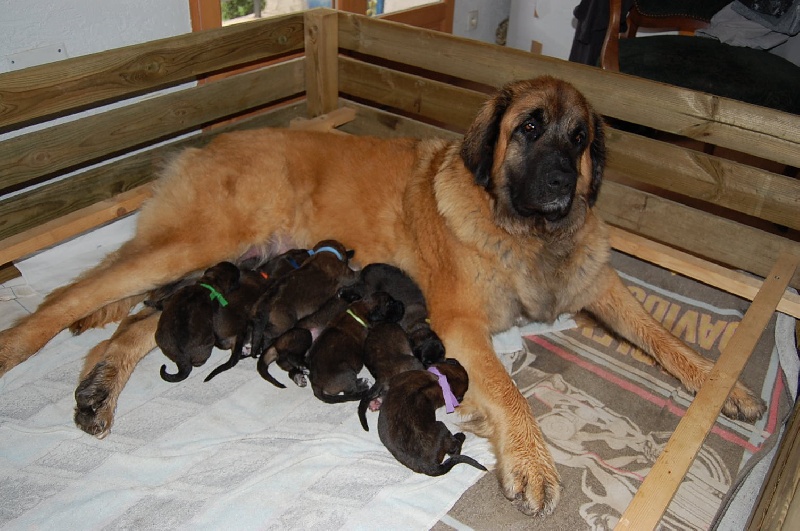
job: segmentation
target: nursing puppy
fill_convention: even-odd
[[[412,370],[421,370],[426,367],[415,355],[406,332],[400,324],[389,322],[377,324],[370,330],[364,343],[364,353],[363,357],[364,365],[368,370],[375,380],[373,385],[361,398],[358,408],[359,419],[364,430],[369,431],[366,415],[367,408],[373,411],[380,409],[381,401],[381,396],[389,379],[400,373]]]
[[[253,353],[259,357],[257,368],[262,377],[274,385],[281,388],[285,387],[268,372],[268,365],[277,359],[278,352],[267,349],[276,339],[296,326],[299,320],[312,316],[324,307],[328,301],[336,296],[339,289],[355,281],[356,275],[348,266],[349,255],[346,249],[340,242],[333,240],[323,240],[313,247],[312,256],[305,261],[302,266],[278,279],[270,287],[255,303],[251,312],[247,335],[251,338]]]
[[[403,305],[385,292],[375,292],[351,304],[325,328],[314,342],[307,355],[308,378],[315,396],[324,402],[331,403],[359,400],[370,387],[367,381],[357,377],[364,365],[364,346],[370,327],[382,322],[397,322],[403,315]]]
[[[217,375],[235,366],[239,360],[252,355],[251,337],[247,335],[249,321],[252,309],[261,296],[280,278],[301,266],[311,256],[309,251],[304,249],[293,249],[269,259],[254,269],[247,269],[240,265],[241,274],[238,288],[231,292],[227,305],[219,311],[225,318],[226,329],[219,333],[225,333],[226,337],[217,346],[224,350],[231,349],[229,360],[220,365],[207,375],[204,381],[208,382]]]
[[[167,365],[162,365],[160,373],[164,380],[170,382],[182,381],[190,375],[192,368],[201,366],[208,360],[214,346],[225,347],[224,342],[232,324],[224,308],[228,305],[227,297],[239,286],[240,271],[237,266],[229,262],[222,262],[208,269],[205,273],[195,284],[181,288],[166,300],[155,334],[155,341],[164,354],[178,366],[178,372],[173,374],[167,372]]]
[[[373,263],[366,266],[360,271],[358,281],[351,289],[359,291],[362,296],[375,291],[384,291],[388,293],[395,299],[402,302],[405,308],[405,313],[400,324],[408,335],[414,355],[423,362],[426,366],[443,360],[445,356],[445,348],[440,338],[431,328],[427,306],[424,295],[419,287],[410,276],[401,269],[392,265],[384,263]]]
[[[219,135],[202,149],[188,148],[171,161],[158,182],[155,194],[141,209],[134,238],[70,285],[53,292],[35,312],[0,334],[0,375],[32,356],[56,335],[76,321],[102,326],[114,316],[125,315],[146,292],[224,260],[235,261],[251,247],[280,248],[280,242],[291,241],[291,247],[307,247],[322,239],[333,238],[358,251],[361,264],[387,262],[408,272],[424,293],[433,326],[451,356],[458,359],[470,375],[470,386],[461,410],[473,419],[469,428],[489,438],[497,454],[496,472],[504,495],[525,514],[550,514],[560,498],[560,476],[529,405],[494,353],[490,336],[524,320],[553,322],[559,314],[584,311],[649,355],[694,394],[706,380],[714,365],[676,338],[643,308],[609,264],[610,249],[607,227],[593,209],[602,183],[605,150],[602,120],[581,93],[565,81],[546,76],[509,83],[490,95],[460,140],[383,138],[278,129],[243,130]],[[117,335],[88,354],[76,397],[78,427],[101,438],[111,430],[117,400],[138,361],[153,349],[156,318],[125,319]],[[765,412],[765,403],[739,382],[728,396],[722,411],[731,418],[753,421]],[[198,218],[214,219],[214,224],[196,224]]]
[[[436,419],[436,410],[443,406],[454,407],[463,399],[468,387],[468,376],[463,367],[453,358],[433,365],[429,370],[413,370],[400,373],[391,378],[384,386],[383,399],[378,418],[378,432],[380,440],[398,461],[416,472],[434,476],[445,474],[456,464],[465,463],[485,471],[485,467],[472,458],[460,454],[465,437],[463,433],[452,434],[444,423]],[[436,369],[442,377],[428,371]]]

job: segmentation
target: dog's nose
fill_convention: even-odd
[[[575,181],[575,174],[571,172],[559,171],[552,171],[548,176],[546,182],[549,192],[553,194],[560,195],[571,193],[573,185]]]

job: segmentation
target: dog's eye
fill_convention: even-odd
[[[525,135],[534,140],[538,139],[541,135],[543,131],[540,126],[534,120],[530,120],[523,123],[521,129]]]
[[[585,131],[581,130],[578,130],[573,133],[572,138],[573,144],[579,147],[585,143],[587,135]]]

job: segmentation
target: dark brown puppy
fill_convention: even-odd
[[[311,256],[310,251],[303,249],[293,249],[269,259],[254,270],[241,269],[239,287],[230,294],[228,305],[220,310],[225,317],[226,330],[219,332],[227,335],[222,346],[217,345],[224,350],[231,349],[229,360],[215,368],[203,381],[207,382],[220,373],[234,367],[241,358],[252,356],[252,345],[247,332],[250,316],[254,305],[276,280],[298,268]]]
[[[384,263],[373,263],[366,266],[360,271],[358,281],[350,288],[364,296],[375,291],[384,291],[388,293],[395,299],[403,303],[405,308],[405,313],[400,324],[408,335],[414,355],[427,366],[434,363],[441,361],[445,358],[445,348],[440,338],[431,328],[428,310],[424,295],[415,281],[403,270],[395,266]]]
[[[330,403],[359,400],[371,385],[365,380],[357,377],[364,366],[364,344],[371,326],[383,322],[396,322],[403,316],[403,305],[384,292],[375,292],[349,305],[346,311],[333,319],[314,342],[306,357],[308,376],[315,396],[321,400]]]
[[[369,431],[366,415],[367,408],[376,412],[380,407],[382,394],[386,383],[395,375],[411,370],[421,370],[425,368],[424,364],[415,356],[407,333],[399,323],[386,322],[375,325],[369,332],[364,344],[364,365],[369,371],[375,380],[374,384],[361,398],[358,408],[359,419],[364,430]]]
[[[227,298],[239,286],[240,270],[231,262],[221,262],[207,270],[195,284],[181,288],[165,301],[155,334],[156,342],[164,354],[178,366],[178,372],[174,374],[168,373],[166,364],[161,367],[161,377],[167,382],[178,382],[188,377],[193,367],[202,366],[208,359],[215,345],[223,349],[229,326],[228,313],[223,311],[228,304]]]
[[[339,289],[355,280],[357,274],[348,267],[349,254],[343,244],[334,240],[323,240],[314,246],[312,255],[298,268],[277,279],[253,306],[247,335],[251,338],[253,354],[259,356],[257,367],[262,377],[278,387],[285,388],[268,371],[268,365],[277,359],[278,351],[267,349],[275,340],[294,327],[301,319],[311,316],[322,309],[328,301],[336,296]]]
[[[391,378],[384,386],[383,399],[378,419],[378,433],[381,441],[398,461],[416,472],[436,476],[446,473],[456,464],[465,463],[485,471],[487,469],[472,458],[460,454],[465,435],[461,433],[452,434],[444,423],[436,419],[436,410],[446,405],[455,406],[462,400],[469,384],[466,370],[455,359],[449,359],[431,366],[429,370],[413,370],[400,373]],[[437,370],[442,376],[435,375],[430,370]]]
[[[574,85],[548,76],[508,83],[486,99],[462,140],[385,138],[278,129],[243,130],[221,134],[202,149],[188,148],[170,162],[159,180],[155,195],[140,210],[136,235],[102,263],[48,296],[35,312],[0,334],[0,375],[34,355],[55,335],[79,320],[83,326],[106,324],[115,316],[126,315],[147,291],[224,260],[236,260],[251,248],[278,248],[288,240],[292,247],[308,247],[325,238],[335,238],[358,252],[362,264],[381,262],[401,267],[419,284],[428,305],[432,325],[452,357],[457,357],[470,375],[470,389],[461,408],[474,419],[469,428],[488,437],[497,453],[497,475],[504,495],[526,514],[550,514],[560,497],[560,476],[531,408],[493,351],[490,334],[507,330],[521,319],[552,322],[560,314],[587,311],[612,331],[643,350],[693,393],[707,380],[713,364],[668,331],[642,307],[611,266],[608,228],[594,209],[604,170],[603,120]],[[76,421],[81,429],[103,438],[111,429],[118,397],[139,361],[153,349],[156,320],[152,315],[139,320],[125,320],[114,337],[89,353],[82,373]],[[740,381],[728,396],[722,411],[732,418],[754,421],[765,412],[765,403]],[[215,219],[213,224],[196,224],[198,217]]]

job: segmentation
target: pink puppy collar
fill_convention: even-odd
[[[446,376],[441,373],[436,367],[430,367],[426,370],[437,376],[439,385],[442,389],[445,402],[446,412],[450,413],[454,412],[455,407],[459,407],[459,401],[453,393]]]

